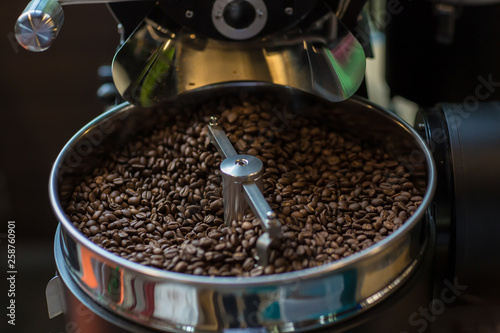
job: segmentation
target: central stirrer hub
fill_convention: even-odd
[[[225,222],[228,224],[235,220],[242,221],[248,206],[245,196],[244,184],[255,184],[262,193],[262,176],[263,164],[258,158],[250,155],[234,155],[224,159],[221,163],[220,168],[223,179],[223,194]]]
[[[224,159],[221,163],[220,168],[223,179],[223,192],[224,214],[225,225],[231,226],[232,221],[242,221],[243,217],[249,205],[256,217],[260,219],[264,233],[257,239],[257,248],[259,265],[267,265],[271,243],[281,235],[280,223],[276,215],[272,210],[262,193],[263,189],[263,163],[259,158],[249,155],[238,155],[234,148],[222,129],[218,124],[218,118],[212,116],[208,125],[210,139]]]

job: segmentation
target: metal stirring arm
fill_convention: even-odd
[[[228,138],[220,126],[218,126],[218,118],[213,115],[210,119],[208,126],[209,131],[208,134],[210,139],[223,159],[237,155],[238,155]]]
[[[233,220],[242,220],[244,213],[249,205],[256,217],[260,219],[262,228],[264,232],[257,240],[258,265],[264,266],[268,264],[270,251],[270,247],[273,241],[281,237],[281,225],[275,213],[274,213],[262,194],[262,183],[263,165],[259,158],[249,155],[238,155],[222,128],[218,126],[217,117],[212,117],[208,126],[211,141],[224,159],[220,166],[223,179],[224,219],[226,225],[230,225]]]

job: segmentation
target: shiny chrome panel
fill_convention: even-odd
[[[182,93],[221,83],[248,81],[263,82],[291,87],[335,102],[342,101],[352,96],[360,86],[365,74],[366,59],[362,46],[350,32],[331,14],[332,33],[329,37],[301,35],[297,36],[279,36],[270,40],[246,42],[227,42],[204,38],[189,32],[171,31],[149,19],[144,20],[134,33],[122,46],[115,56],[112,64],[113,78],[118,91],[125,99],[133,104],[148,107],[157,105]]]
[[[332,104],[331,114],[337,116],[337,125],[350,130],[353,134],[377,140],[396,153],[412,154],[410,161],[402,161],[428,184],[422,205],[399,230],[374,246],[331,264],[295,272],[250,278],[201,277],[164,271],[130,262],[98,247],[75,229],[65,215],[62,208],[76,178],[94,165],[100,156],[127,138],[128,134],[153,125],[160,110],[141,109],[125,104],[117,107],[97,118],[75,135],[65,147],[55,162],[50,179],[50,200],[61,227],[56,245],[63,255],[56,260],[59,266],[64,265],[72,279],[90,298],[107,309],[133,322],[164,331],[189,332],[230,332],[229,328],[263,327],[268,332],[295,332],[335,323],[352,316],[383,299],[407,277],[418,263],[426,244],[427,230],[424,215],[434,192],[435,184],[435,171],[430,153],[414,130],[389,113],[360,99],[352,99],[338,104]],[[199,102],[211,97],[236,91],[257,91],[279,95],[289,99],[298,110],[305,97],[286,88],[264,85],[236,86],[232,85],[224,88],[211,88],[181,96],[176,103]]]
[[[50,280],[46,287],[46,297],[48,313],[50,319],[51,319],[65,312],[66,310],[62,295],[62,282],[59,276],[56,276]]]

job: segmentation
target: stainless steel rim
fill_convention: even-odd
[[[107,251],[97,246],[77,230],[66,217],[59,197],[58,188],[60,167],[63,165],[65,156],[72,146],[77,142],[90,130],[113,117],[120,115],[124,116],[135,107],[125,103],[118,106],[101,115],[79,131],[65,146],[55,162],[50,175],[49,194],[54,212],[61,224],[64,233],[76,243],[93,253],[104,265],[111,265],[119,268],[127,273],[143,277],[159,283],[164,282],[186,286],[190,288],[209,288],[220,291],[245,290],[297,283],[305,283],[319,279],[339,271],[344,271],[364,261],[386,252],[395,244],[408,241],[408,233],[418,225],[424,217],[426,209],[430,204],[436,187],[435,168],[431,155],[424,142],[412,128],[403,122],[397,117],[362,99],[354,99],[349,102],[368,108],[373,112],[385,117],[398,124],[400,128],[413,138],[417,146],[424,155],[427,166],[427,191],[420,206],[413,215],[397,232],[374,245],[358,253],[329,264],[300,271],[267,276],[241,278],[227,277],[214,277],[198,276],[169,272],[131,262]],[[321,322],[332,323],[346,316],[339,313],[330,318],[314,318],[309,321],[301,323],[277,323],[272,327],[279,327],[284,331],[295,331],[304,325],[308,328],[318,326]],[[350,309],[349,315],[358,312],[382,299],[392,289],[386,286],[360,302],[357,309]],[[394,286],[401,282],[409,274],[419,260],[414,260],[391,281]],[[160,328],[164,328],[161,324],[137,317],[138,322]],[[96,295],[89,295],[105,306],[108,300],[97,299]],[[180,331],[199,331],[194,326],[190,328],[180,328]],[[111,306],[124,315],[128,313],[117,307]],[[73,278],[78,280],[78,276],[73,273]]]
[[[101,307],[83,291],[79,288],[78,283],[74,280],[65,264],[64,251],[64,244],[62,240],[64,231],[59,223],[56,233],[55,240],[54,252],[56,264],[59,275],[67,288],[74,296],[88,308],[104,319],[120,328],[135,332],[146,333],[152,332],[148,328],[129,321],[126,318],[118,317],[107,309]],[[408,279],[413,271],[420,263],[415,261],[399,276],[389,285],[371,298],[361,305],[358,314],[368,309],[382,299],[396,290],[396,288]],[[301,332],[307,329],[313,329],[318,328],[325,324],[317,320],[306,323],[302,323],[302,326],[290,324],[284,325],[278,328],[280,332]],[[181,333],[187,331],[187,327],[179,329],[171,326],[170,332]],[[343,322],[346,317],[339,315],[335,323]],[[199,332],[190,327],[190,332],[194,331]],[[257,333],[263,332],[260,329]],[[67,309],[65,311],[72,311]]]

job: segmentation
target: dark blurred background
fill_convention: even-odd
[[[24,50],[14,41],[14,23],[29,2],[25,1],[4,1],[0,17],[0,95],[2,104],[0,108],[0,296],[0,332],[64,332],[64,324],[61,317],[49,320],[45,298],[45,286],[55,273],[55,265],[53,257],[53,243],[57,222],[51,210],[48,195],[48,182],[51,166],[66,142],[82,127],[106,108],[106,103],[97,98],[96,92],[102,82],[98,78],[97,71],[100,65],[110,64],[119,41],[116,23],[105,5],[65,6],[65,22],[55,43],[47,52],[33,53]],[[8,285],[7,280],[7,248],[5,236],[8,220],[16,221],[16,326],[8,325],[6,314]]]

